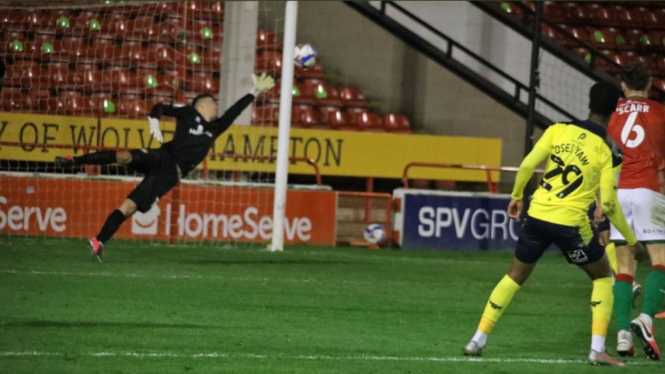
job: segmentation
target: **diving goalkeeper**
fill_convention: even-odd
[[[118,230],[123,222],[137,211],[145,213],[178,183],[180,179],[186,175],[204,160],[217,138],[230,127],[235,120],[254,100],[257,95],[273,87],[275,83],[273,78],[264,74],[260,76],[253,75],[253,89],[229,108],[222,116],[218,118],[218,106],[213,96],[209,94],[202,94],[193,99],[191,106],[179,106],[160,104],[154,105],[148,118],[152,136],[162,144],[163,138],[159,125],[159,120],[162,115],[176,117],[176,127],[173,139],[158,149],[137,149],[129,151],[102,151],[77,157],[56,157],[56,165],[62,167],[85,165],[98,165],[117,164],[130,166],[145,175],[139,185],[131,192],[120,206],[109,215],[99,234],[89,240],[92,254],[101,262],[104,251],[104,246]]]

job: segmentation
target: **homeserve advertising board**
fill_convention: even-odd
[[[292,129],[289,142],[289,156],[314,159],[324,176],[337,176],[391,178],[401,178],[406,165],[411,162],[432,162],[457,164],[500,165],[501,153],[501,139],[483,138],[322,130]],[[5,160],[53,162],[55,156],[82,154],[83,150],[49,148],[49,145],[96,145],[109,147],[158,148],[159,144],[150,136],[148,121],[101,118],[93,118],[10,113],[0,113],[0,142],[17,142],[22,146],[0,146],[0,158]],[[235,125],[218,138],[214,146],[214,153],[254,156],[275,156],[277,151],[277,128]],[[453,169],[413,168],[409,174],[409,178],[486,182],[485,171]],[[210,170],[234,170],[272,173],[275,169],[274,161],[225,157],[208,158],[207,165]],[[314,174],[313,167],[301,162],[294,162],[289,165],[289,173],[300,174]],[[166,141],[171,140],[175,125],[171,122],[162,121],[161,126]],[[499,173],[492,173],[492,180],[499,181]],[[33,147],[32,143],[47,144],[41,147]]]
[[[489,250],[514,248],[518,238],[520,222],[508,219],[506,209],[510,200],[510,195],[482,193],[464,193],[397,189],[394,194],[394,198],[401,198],[402,203],[399,215],[395,221],[395,229],[400,231],[400,245],[406,249],[469,250],[474,249]]]
[[[111,212],[115,210],[139,181],[127,182],[79,178],[75,179],[13,176],[4,173],[0,178],[0,234],[52,236],[87,238],[96,235]],[[258,242],[268,242],[272,235],[273,189],[209,186],[182,184],[176,222],[172,222],[172,192],[166,195],[146,213],[137,213],[125,222],[115,237],[123,239],[143,239],[168,240],[173,230],[177,230],[177,238],[181,240],[224,240]],[[310,191],[288,190],[285,227],[285,242],[322,245],[335,245],[335,216],[338,195],[331,191]]]

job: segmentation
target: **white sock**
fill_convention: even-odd
[[[487,335],[483,333],[479,330],[477,330],[472,340],[473,341],[477,343],[480,348],[481,346],[481,348],[485,346],[487,339]]]
[[[639,318],[643,320],[649,327],[652,326],[653,322],[652,318],[648,315],[644,313],[641,313],[639,316]]]
[[[605,342],[606,338],[603,336],[596,335],[592,335],[592,340],[591,349],[597,352],[604,352],[605,350]]]

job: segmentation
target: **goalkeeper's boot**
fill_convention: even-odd
[[[655,336],[653,327],[650,323],[649,325],[641,315],[631,322],[631,329],[643,345],[643,351],[650,359],[655,360],[660,360],[660,353],[655,341]]]
[[[73,157],[71,155],[67,155],[63,157],[59,156],[55,158],[55,161],[56,167],[60,167],[62,168],[74,166],[75,164]]]
[[[600,352],[593,350],[591,350],[588,357],[588,362],[593,365],[599,365],[620,366],[624,366],[624,363],[618,360],[612,358],[605,352]]]
[[[634,281],[633,282],[633,292],[632,305],[633,309],[635,306],[635,302],[637,298],[642,292],[642,286],[638,283]]]
[[[482,354],[483,347],[480,347],[476,342],[472,340],[467,344],[463,350],[463,354],[469,356],[481,356]]]
[[[665,319],[665,312],[661,312],[661,313],[655,315],[655,318],[660,319]]]
[[[632,336],[630,332],[631,331],[623,330],[618,331],[617,344],[617,352],[620,356],[624,357],[628,356],[629,357],[634,357],[634,349],[632,340]]]
[[[96,239],[98,238],[92,238],[88,240],[91,248],[91,253],[95,259],[96,258],[99,262],[102,262],[102,258],[104,253],[103,245],[104,244]]]

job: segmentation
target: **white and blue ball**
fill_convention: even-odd
[[[370,224],[365,228],[364,233],[364,238],[368,243],[373,244],[378,244],[383,242],[386,238],[386,234],[382,226],[378,224]]]
[[[315,48],[310,44],[306,43],[304,44],[300,44],[295,47],[294,56],[294,64],[301,68],[308,68],[313,66],[316,62],[317,52]]]

